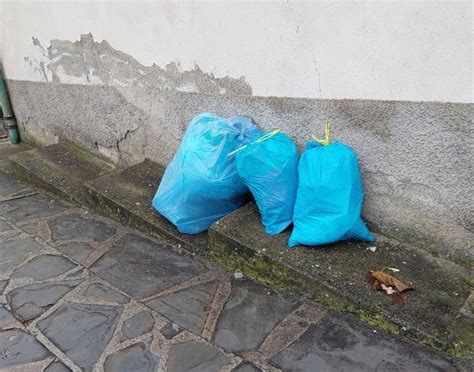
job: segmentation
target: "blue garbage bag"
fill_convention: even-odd
[[[262,217],[262,222],[267,233],[271,235],[277,234],[283,231],[292,223],[294,202],[295,202],[298,177],[298,149],[290,138],[279,130],[275,130],[267,133],[240,151],[236,153],[237,172],[252,193]]]
[[[300,160],[299,167],[299,181],[293,219],[294,227],[289,242],[289,247],[293,247],[299,244],[308,245],[320,245],[348,239],[354,239],[366,241],[376,240],[360,217],[364,193],[356,153],[348,146],[338,142],[334,142],[326,146],[314,141],[310,141]]]
[[[195,234],[207,230],[211,224],[243,205],[249,195],[249,191],[238,175],[235,164],[235,157],[227,156],[230,152],[254,139],[260,135],[260,131],[250,119],[241,117],[226,119],[206,113],[199,115],[192,120],[188,127],[178,150],[171,162],[167,167],[152,203],[153,208],[175,225],[181,233]]]

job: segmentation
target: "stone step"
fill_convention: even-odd
[[[12,164],[12,175],[18,179],[57,194],[63,198],[73,202],[78,202],[82,204],[87,202],[84,182],[97,178],[114,169],[114,166],[104,160],[93,155],[70,143],[61,143],[35,149],[18,153],[9,157]]]
[[[472,314],[465,315],[466,303],[473,287],[467,272],[462,268],[448,261],[434,257],[425,251],[379,236],[375,244],[368,245],[364,243],[351,241],[325,246],[311,248],[300,246],[292,250],[288,249],[289,230],[274,237],[265,234],[255,203],[250,203],[214,224],[209,231],[209,256],[228,268],[268,285],[305,296],[326,304],[336,309],[354,312],[369,323],[396,333],[403,333],[425,343],[445,349],[465,347],[472,348],[472,341],[462,339],[466,329],[474,329]],[[386,271],[406,283],[413,283],[415,290],[407,293],[405,305],[394,306],[389,297],[371,289],[365,278],[368,270],[379,270],[385,267],[398,268],[399,272]]]
[[[11,144],[8,139],[0,139],[0,171],[4,173],[11,173],[12,169],[11,162],[8,157],[11,155],[26,151],[33,149],[34,148],[24,143],[15,144],[15,145]]]
[[[21,152],[30,150],[34,148],[27,144],[23,143],[15,144],[15,145],[10,143],[8,139],[0,139],[0,158],[2,159],[6,157],[7,156],[15,154]]]
[[[86,183],[90,205],[99,212],[115,219],[131,227],[136,228],[154,237],[172,239],[191,251],[207,251],[208,240],[207,233],[192,235],[179,233],[171,223],[152,209],[151,202],[164,171],[164,167],[157,163],[148,160],[122,170],[117,170],[104,176]]]

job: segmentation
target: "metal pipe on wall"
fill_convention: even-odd
[[[7,90],[4,79],[2,70],[0,68],[0,108],[3,115],[2,119],[3,119],[4,126],[8,131],[9,139],[12,144],[16,144],[20,142],[19,134],[18,129],[16,122],[10,102]]]

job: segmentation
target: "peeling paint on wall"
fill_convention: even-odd
[[[37,49],[37,53],[24,58],[27,68],[40,75],[45,82],[71,83],[78,84],[94,84],[98,85],[151,87],[169,91],[220,94],[252,95],[252,89],[243,76],[237,79],[227,76],[223,78],[217,78],[211,73],[204,73],[197,64],[193,70],[181,72],[178,64],[171,62],[163,68],[155,64],[148,66],[143,65],[131,56],[121,51],[114,49],[107,41],[95,42],[91,33],[81,35],[80,41],[51,40],[48,48],[43,47],[38,39],[33,37],[33,44]]]

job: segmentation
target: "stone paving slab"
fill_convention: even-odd
[[[151,300],[145,303],[154,310],[177,324],[183,328],[187,329],[197,334],[201,334],[204,328],[213,299],[217,289],[217,283],[206,283],[187,289]]]
[[[81,239],[85,239],[94,242],[102,242],[112,237],[116,232],[116,227],[102,220],[93,217],[78,213],[59,216],[49,220],[48,225],[52,234],[52,240],[57,241],[55,242]]]
[[[112,221],[98,216],[92,215],[87,211],[75,208],[68,208],[57,214],[36,219],[32,219],[18,223],[21,230],[27,233],[38,237],[48,244],[65,254],[70,259],[87,267],[89,267],[109,249],[112,244],[124,234],[124,229],[119,225]]]
[[[65,211],[67,207],[64,203],[41,195],[34,195],[26,197],[3,202],[0,205],[0,216],[11,222],[16,223],[34,219],[48,217]]]
[[[42,249],[42,245],[30,237],[23,236],[16,239],[7,240],[0,243],[0,277],[4,276],[13,271],[15,267],[25,261],[30,255],[40,251]]]
[[[122,340],[125,340],[138,337],[142,335],[151,331],[155,325],[155,321],[153,315],[149,311],[144,310],[127,319],[124,322],[121,329],[122,336]]]
[[[66,303],[46,318],[38,322],[38,328],[74,362],[81,368],[87,371],[92,369],[102,353],[105,347],[110,340],[120,317],[122,311],[120,307],[105,305],[95,305],[75,303]]]
[[[170,371],[181,372],[219,371],[223,367],[230,362],[230,358],[216,348],[196,341],[189,341],[172,345],[169,354],[168,367]]]
[[[16,367],[47,359],[53,356],[51,352],[38,342],[34,336],[22,330],[14,329],[0,332],[0,370],[2,369]]]
[[[148,238],[89,212],[74,208],[64,202],[59,210],[42,212],[40,207],[54,201],[35,194],[36,206],[23,215],[18,209],[29,208],[26,202],[12,205],[12,201],[0,201],[5,218],[14,210],[19,218],[1,219],[4,232],[0,235],[0,368],[15,368],[24,371],[170,371],[268,371],[291,370],[314,371],[314,365],[308,361],[331,363],[331,367],[343,369],[353,359],[358,367],[366,363],[370,368],[375,362],[380,371],[392,371],[397,360],[406,360],[400,366],[429,370],[436,367],[446,370],[457,363],[434,354],[430,351],[361,322],[354,316],[342,317],[309,301],[275,291],[244,279],[233,280],[231,275],[202,258],[186,254],[164,242]],[[470,306],[466,305],[465,318],[471,320]],[[361,361],[357,351],[372,359]],[[339,363],[330,358],[337,354]],[[15,319],[29,320],[22,324]],[[32,198],[26,195],[17,200]]]
[[[102,278],[131,296],[142,299],[156,294],[183,282],[201,273],[204,269],[199,263],[188,257],[172,252],[166,243],[158,243],[134,234],[129,234],[124,237],[92,266],[92,271]]]
[[[78,285],[81,282],[77,280],[71,280],[67,281],[52,282],[40,283],[35,283],[20,287],[17,288],[6,294],[6,298],[10,307],[17,318],[24,322],[32,320],[40,315],[55,304],[57,302],[66,294]]]
[[[412,372],[447,371],[451,369],[451,365],[444,359],[435,357],[426,357],[422,351],[414,349],[409,345],[382,334],[376,330],[365,329],[357,320],[347,317],[329,314],[317,324],[313,325],[294,343],[271,359],[272,364],[286,371],[325,371],[329,372],[336,371],[359,372],[372,371],[408,371]]]
[[[150,352],[149,347],[144,343],[140,342],[127,347],[108,356],[103,367],[105,372],[145,372],[149,371],[152,372],[157,370],[160,360],[157,356]]]
[[[23,278],[27,277],[39,281],[48,279],[65,273],[77,267],[78,266],[63,256],[57,255],[40,255],[25,263],[14,270],[10,277],[13,278]]]
[[[275,327],[279,323],[294,309],[301,303],[298,299],[292,296],[278,293],[267,288],[246,280],[233,282],[233,287],[231,295],[223,309],[217,325],[214,341],[217,345],[228,351],[236,352],[257,349],[269,334]]]

